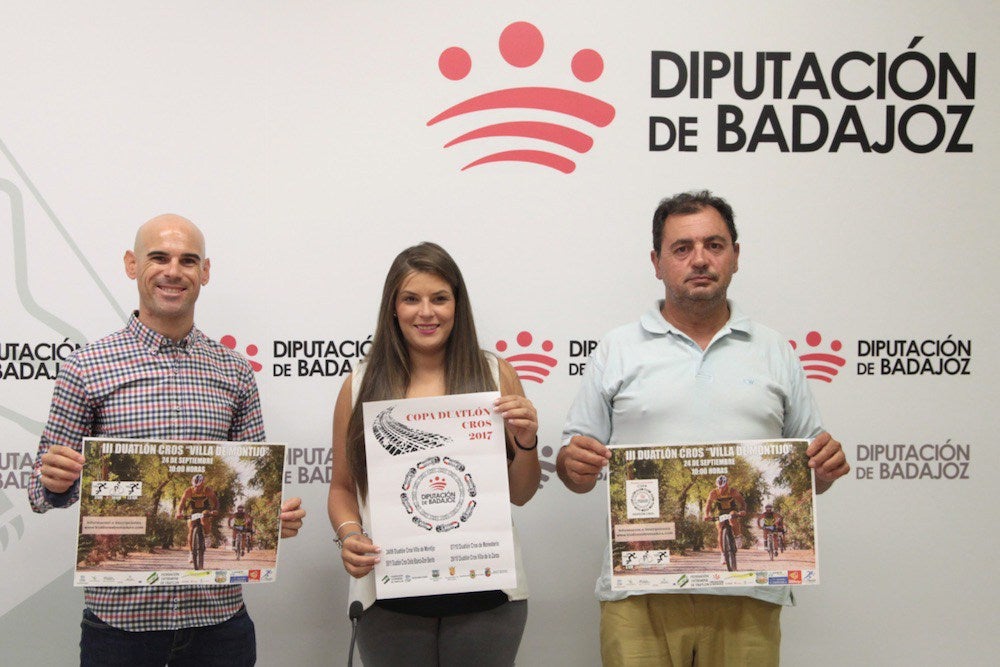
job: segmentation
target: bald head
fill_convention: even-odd
[[[162,238],[172,236],[179,238],[183,237],[197,247],[200,258],[205,259],[205,243],[204,236],[200,229],[189,220],[176,214],[167,213],[159,215],[142,224],[137,230],[133,248],[136,255],[141,257]]]
[[[126,274],[137,282],[139,295],[139,320],[148,327],[174,340],[181,340],[193,327],[194,307],[202,286],[208,283],[210,272],[210,262],[205,256],[205,242],[203,233],[189,220],[175,214],[164,214],[153,218],[142,225],[137,231],[133,249],[126,251],[124,259]]]

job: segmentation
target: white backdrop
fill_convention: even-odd
[[[998,152],[996,2],[900,2],[832,8],[828,3],[674,3],[395,2],[4,3],[0,90],[0,663],[72,664],[83,597],[70,583],[74,548],[72,511],[32,515],[23,486],[47,411],[56,362],[42,358],[117,329],[137,299],[120,261],[138,223],[169,210],[190,217],[205,230],[214,271],[198,307],[197,324],[212,337],[234,336],[242,353],[254,344],[269,438],[289,443],[290,492],[304,497],[310,516],[301,536],[285,545],[277,584],[246,587],[263,664],[338,664],[347,650],[346,580],[325,514],[325,458],[340,373],[371,331],[385,270],[399,249],[422,240],[437,240],[455,255],[469,284],[483,347],[544,354],[554,366],[542,382],[524,381],[540,412],[542,453],[549,474],[563,419],[577,387],[581,349],[614,326],[636,319],[661,293],[648,261],[650,216],[660,197],[704,186],[728,198],[737,212],[743,260],[730,293],[752,316],[784,332],[803,355],[828,355],[812,383],[829,429],[845,444],[855,471],[818,502],[823,584],[798,593],[799,605],[783,614],[785,664],[979,664],[996,651],[995,533],[989,529],[987,484],[1000,471],[990,415],[1000,361],[991,333],[998,323],[991,259],[1000,239],[996,226]],[[592,592],[606,531],[603,489],[578,498],[552,476],[528,506],[516,510],[532,594],[521,665],[598,665],[598,610]],[[494,137],[443,146],[466,131],[510,121],[544,121],[590,136],[594,147],[581,153],[543,138]],[[551,108],[515,108],[511,101],[429,125],[437,113],[480,94],[520,87],[555,88]],[[525,148],[572,160],[571,173],[521,160],[461,168],[485,155]],[[687,120],[686,149],[650,150],[650,117]],[[742,61],[744,86],[752,87],[759,52],[767,84],[755,99],[739,98],[731,70],[705,87],[704,74]],[[472,64],[467,76],[450,81],[437,66],[448,47],[462,47]],[[572,115],[586,108],[574,91],[615,109],[612,121],[596,123]],[[600,76],[574,77],[573,58],[583,48],[600,53]],[[501,41],[505,27],[526,21],[544,37],[540,44]],[[288,351],[306,341],[336,342],[339,356],[316,358]],[[825,117],[829,136],[815,150],[791,150],[795,114],[805,143],[816,138]],[[726,151],[740,133],[720,130],[719,114],[742,114],[743,147]],[[887,115],[903,133],[886,153],[861,147],[885,142]],[[698,63],[697,90],[678,85],[678,60],[690,69]],[[898,455],[873,445],[902,445],[915,459],[894,470]],[[548,93],[528,90],[522,103],[538,106]],[[662,51],[660,79],[653,85],[653,53]],[[857,101],[844,96],[868,86],[873,93]],[[668,142],[661,124],[653,141]]]

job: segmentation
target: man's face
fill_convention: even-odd
[[[739,245],[733,243],[725,220],[714,207],[707,206],[698,212],[687,214],[676,214],[668,216],[664,225],[661,249],[658,255],[655,250],[651,254],[656,276],[664,283],[666,300],[674,305],[690,305],[718,301],[724,302],[732,276],[738,269]]]
[[[156,218],[144,224],[137,235],[135,249],[125,253],[126,274],[138,283],[140,320],[155,331],[170,335],[180,328],[182,336],[193,323],[195,303],[199,295],[200,287],[208,283],[210,264],[204,256],[204,241],[202,235],[192,223],[178,216],[167,215]]]

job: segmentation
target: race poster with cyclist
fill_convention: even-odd
[[[76,564],[74,579],[75,586],[204,585],[268,582],[276,579],[280,531],[279,516],[281,504],[285,445],[253,442],[172,441],[84,438],[85,465],[81,476]]]
[[[374,571],[378,599],[511,588],[516,586],[515,560],[503,420],[493,409],[497,391],[467,394],[363,403],[368,479],[369,532],[373,542],[382,548],[382,557]]]
[[[819,583],[814,477],[807,463],[807,440],[772,440],[676,445],[613,445],[609,469],[608,499],[610,524],[612,587],[617,590],[661,590],[725,586],[769,586],[795,584],[807,585]]]

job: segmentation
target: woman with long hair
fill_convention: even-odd
[[[369,353],[341,388],[334,411],[332,475],[327,508],[338,541],[345,570],[351,575],[350,601],[360,600],[365,609],[358,624],[360,654],[366,667],[401,664],[503,666],[513,665],[527,616],[527,597],[516,532],[515,550],[518,589],[375,600],[373,569],[381,551],[366,534],[368,485],[363,426],[362,403],[371,401],[496,391],[502,394],[494,405],[505,423],[507,471],[511,502],[519,506],[530,500],[539,486],[540,468],[537,453],[537,416],[513,369],[504,361],[480,349],[464,280],[453,258],[437,244],[422,243],[402,251],[392,263],[385,281],[375,333]]]

